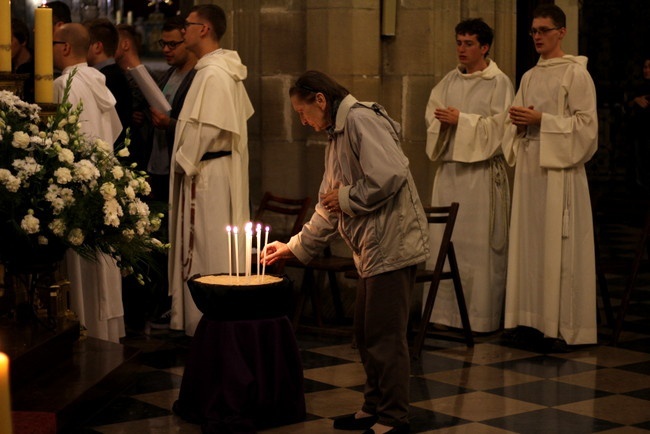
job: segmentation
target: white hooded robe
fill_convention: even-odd
[[[66,255],[67,272],[71,283],[71,308],[78,316],[81,324],[86,327],[88,336],[115,342],[125,335],[124,318],[122,299],[122,277],[114,259],[105,254],[97,253],[97,262],[88,261],[69,249]],[[123,129],[115,108],[116,100],[105,85],[105,76],[99,71],[90,67],[84,62],[76,65],[65,68],[61,76],[54,81],[55,101],[61,102],[68,77],[75,68],[77,73],[73,76],[68,101],[75,106],[80,102],[84,104],[79,120],[82,133],[89,138],[99,138],[112,146]]]
[[[485,70],[465,74],[459,66],[447,74],[432,90],[426,110],[427,136],[426,152],[431,160],[441,162],[434,180],[431,206],[447,206],[452,202],[460,202],[459,211],[452,238],[458,263],[472,331],[490,332],[500,328],[506,276],[508,217],[510,204],[509,185],[501,149],[505,114],[515,94],[511,81],[498,67],[494,61],[490,60]],[[452,281],[446,280],[441,282],[430,321],[452,327],[463,328]],[[460,110],[458,123],[441,133],[441,123],[434,117],[435,109],[451,107]],[[436,225],[431,227],[430,235],[431,251],[437,252],[442,238],[443,228]],[[431,269],[437,257],[432,257],[427,265]],[[425,285],[424,300],[426,300],[429,285]]]
[[[529,127],[524,134],[508,119],[503,144],[504,154],[509,164],[516,164],[510,236],[505,312],[505,328],[521,325],[535,328],[551,338],[562,338],[569,344],[592,344],[597,342],[595,260],[591,206],[587,178],[584,165],[597,151],[598,129],[595,87],[586,67],[587,57],[566,55],[560,58],[540,59],[535,67],[524,74],[513,105],[527,107],[531,106],[542,113],[541,125]]]
[[[229,273],[226,225],[241,227],[240,236],[244,234],[243,227],[249,218],[248,149],[247,120],[254,112],[243,84],[248,72],[235,51],[219,49],[202,57],[194,68],[198,70],[189,90],[178,120],[170,170],[170,215],[169,292],[172,297],[171,328],[193,335],[201,315],[192,298],[186,280],[197,273],[204,274]],[[231,151],[232,155],[201,161],[205,152]],[[240,242],[240,270],[243,274],[243,238]]]

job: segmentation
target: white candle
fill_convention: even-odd
[[[265,239],[263,248],[264,254],[264,256],[266,256],[266,252],[265,250],[268,243],[268,237],[270,229],[269,225],[268,227],[267,225],[265,228]],[[265,274],[266,260],[265,258],[262,269],[262,276],[266,275]]]
[[[257,276],[261,275],[260,274],[260,267],[261,245],[261,225],[259,222],[256,226],[256,239],[257,245],[256,243],[257,249]]]
[[[133,25],[133,13],[132,11],[128,11],[126,20],[128,25]]]
[[[235,241],[235,252],[236,272],[236,276],[239,277],[239,257],[238,236],[238,227],[234,226],[233,230],[233,234]]]
[[[248,222],[245,226],[245,240],[246,244],[245,251],[246,257],[245,255],[246,265],[245,276],[250,276],[251,272],[251,267],[252,245],[252,222]]]
[[[122,10],[118,9],[116,12],[115,24],[118,25],[122,23]]]
[[[228,241],[228,249],[229,269],[229,276],[232,276],[232,254],[231,235],[232,229],[230,225],[226,226]]]
[[[10,394],[9,373],[9,359],[6,354],[0,352],[0,434],[12,434],[12,420]]]

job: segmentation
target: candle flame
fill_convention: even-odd
[[[236,226],[234,226],[233,229],[232,229],[235,234],[239,233],[238,232],[238,227]]]
[[[231,232],[232,229],[230,225],[227,225],[226,230],[229,232]]]
[[[269,232],[270,228],[269,226],[266,226],[265,229],[266,232]]]

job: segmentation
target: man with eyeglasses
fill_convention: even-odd
[[[221,40],[226,30],[226,14],[217,4],[195,5],[187,17],[184,35],[186,49],[194,53],[198,59],[195,76],[178,119],[170,166],[170,223],[169,282],[172,301],[171,327],[192,336],[202,315],[194,303],[186,283],[188,278],[197,273],[228,273],[230,252],[223,248],[224,228],[228,225],[243,226],[249,219],[248,148],[247,119],[253,115],[253,108],[242,81],[247,77],[247,67],[243,65],[237,52],[221,48]],[[243,254],[239,259],[244,263]]]
[[[467,301],[472,330],[478,332],[493,332],[500,327],[505,286],[507,251],[508,214],[510,205],[509,188],[506,166],[501,150],[505,116],[514,96],[514,89],[510,80],[488,56],[493,40],[493,30],[480,18],[461,21],[455,28],[456,49],[459,65],[447,74],[432,90],[425,113],[427,128],[426,152],[430,159],[440,163],[435,176],[431,202],[432,206],[445,206],[455,201],[460,203],[454,238],[455,248]],[[452,285],[442,281],[430,321],[434,323],[459,328],[463,328]],[[432,229],[430,235],[431,250],[436,252],[441,240],[442,232]]]
[[[150,200],[166,207],[169,201],[170,163],[178,117],[195,74],[196,56],[185,48],[183,35],[185,24],[181,17],[175,16],[166,20],[162,27],[161,38],[158,42],[161,47],[167,63],[171,67],[156,81],[171,107],[170,113],[163,113],[152,107],[146,106],[146,116],[151,121],[146,135],[141,167],[147,171],[151,188]],[[171,310],[167,273],[168,256],[156,255],[160,273],[160,281],[154,276],[155,285],[148,299],[143,303],[146,307],[145,318],[145,330],[169,328]],[[129,50],[126,46],[124,60],[129,58]],[[125,25],[119,25],[120,34]],[[167,238],[166,230],[162,237]],[[136,64],[128,63],[133,68]]]
[[[516,165],[515,172],[505,308],[505,328],[518,328],[506,335],[517,343],[536,342],[543,351],[567,351],[570,345],[597,343],[595,262],[591,207],[585,165],[597,150],[598,130],[595,87],[587,68],[585,57],[564,54],[561,43],[567,32],[565,13],[556,5],[544,4],[535,9],[530,33],[536,50],[540,57],[535,67],[525,73],[509,113],[503,142],[504,154],[509,164]]]
[[[89,138],[100,138],[112,147],[122,130],[122,126],[115,108],[116,100],[105,84],[105,76],[99,71],[87,65],[86,60],[90,39],[88,31],[82,24],[68,23],[56,28],[54,32],[53,57],[55,66],[62,71],[62,75],[54,80],[54,98],[56,102],[61,102],[68,78],[74,71],[69,94],[68,101],[75,106],[83,102],[83,108],[78,121],[81,131]],[[125,335],[124,316],[122,301],[122,281],[120,272],[113,259],[103,254],[99,255],[97,261],[90,261],[69,250],[65,258],[67,270],[71,283],[71,308],[78,314],[80,321],[88,330],[88,336],[116,342]]]

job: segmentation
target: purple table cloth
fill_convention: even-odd
[[[242,434],[255,433],[259,430],[304,421],[306,413],[303,386],[303,374],[299,352],[291,324],[286,316],[268,319],[229,321],[212,320],[203,315],[193,338],[180,389],[179,398],[174,404],[174,411],[185,420],[201,424],[204,433],[223,433]]]

